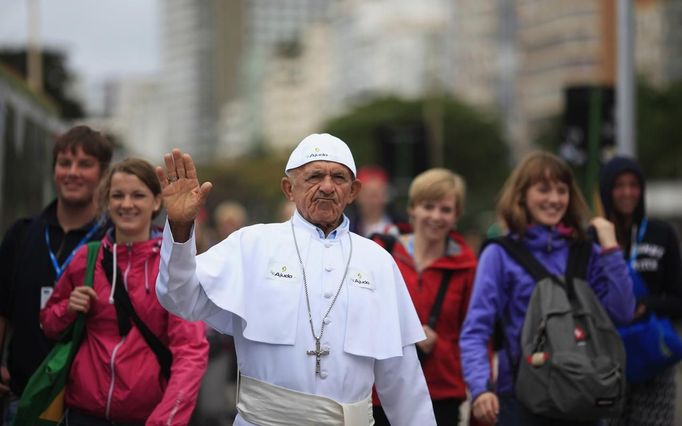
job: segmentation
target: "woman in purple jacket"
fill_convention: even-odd
[[[523,269],[497,244],[490,244],[481,253],[472,296],[460,339],[461,356],[465,379],[470,391],[473,403],[473,415],[480,421],[505,425],[546,425],[567,424],[532,414],[514,398],[513,373],[509,361],[516,363],[520,356],[520,335],[530,297],[535,284],[533,278]],[[548,153],[538,152],[530,155],[516,168],[504,185],[497,208],[512,237],[520,240],[545,267],[551,274],[564,275],[570,245],[574,240],[586,238],[584,227],[588,210],[570,169],[560,158]],[[621,251],[617,244],[613,224],[598,216],[589,223],[596,229],[599,245],[594,245],[589,261],[587,278],[595,293],[610,316],[616,324],[625,324],[631,319],[634,309],[632,287]],[[495,323],[499,320],[503,325],[506,342],[499,356],[499,366],[496,381],[492,380],[487,348]]]

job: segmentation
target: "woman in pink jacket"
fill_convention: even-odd
[[[143,159],[127,159],[113,166],[101,189],[102,205],[106,207],[114,226],[106,235],[99,249],[92,288],[82,286],[86,272],[87,246],[79,250],[58,283],[40,318],[45,334],[55,340],[75,319],[78,312],[88,313],[84,338],[73,363],[65,395],[66,425],[184,425],[188,423],[196,402],[201,380],[207,365],[208,348],[203,324],[189,322],[167,312],[158,302],[154,288],[158,271],[161,235],[152,228],[152,220],[161,208],[160,185],[152,166]],[[153,336],[143,336],[145,325]],[[162,343],[154,351],[149,344]],[[144,325],[139,326],[135,315]]]

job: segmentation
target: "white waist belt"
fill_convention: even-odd
[[[253,424],[266,426],[273,425],[319,425],[370,426],[374,425],[371,396],[353,404],[342,404],[328,398],[292,390],[264,382],[244,375],[240,375],[237,392],[237,410],[243,419]]]

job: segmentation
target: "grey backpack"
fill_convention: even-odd
[[[518,400],[534,414],[564,420],[587,421],[617,416],[622,409],[625,393],[625,351],[618,332],[585,278],[591,249],[589,242],[577,242],[571,246],[565,277],[552,276],[520,242],[507,237],[493,240],[502,246],[509,255],[533,277],[536,283],[529,302],[521,335],[521,356],[516,366],[515,396]]]

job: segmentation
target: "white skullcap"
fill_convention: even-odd
[[[285,173],[288,171],[314,161],[329,161],[338,163],[344,165],[350,169],[354,176],[357,176],[355,163],[351,152],[348,146],[341,139],[325,133],[326,134],[312,134],[303,139],[293,151],[290,156],[285,168]]]

